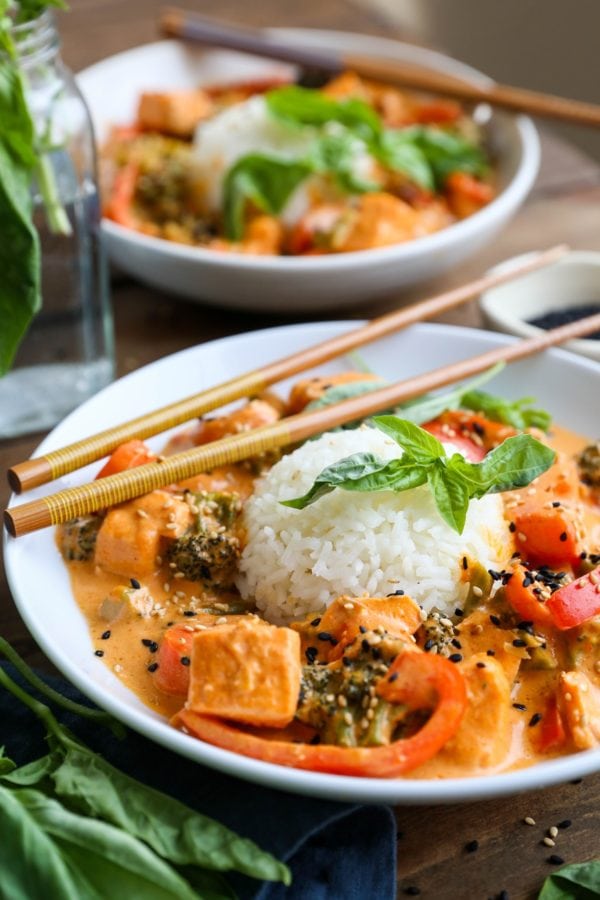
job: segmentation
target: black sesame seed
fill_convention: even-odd
[[[141,639],[142,646],[149,647],[152,645],[153,641],[150,639],[144,638],[146,639]]]
[[[474,421],[472,424],[473,429],[477,435],[481,437],[485,436],[485,428],[478,422]]]
[[[395,591],[386,595],[388,597],[398,596],[402,596],[405,594],[405,590],[399,589]]]
[[[366,627],[361,625],[359,628],[360,633],[364,634],[367,632],[367,628]]]
[[[564,830],[568,828],[572,825],[572,821],[569,819],[565,819],[558,823],[557,826],[559,829]]]
[[[508,527],[510,532],[513,533],[517,532],[516,531],[516,525],[514,522],[510,522]]]
[[[197,613],[192,610],[185,610],[182,614],[186,617],[195,617]]]
[[[501,623],[500,619],[497,615],[491,614],[489,617],[490,621],[493,625],[497,627],[501,627]]]
[[[309,743],[312,745],[317,745],[319,744],[321,739],[319,734],[315,734],[310,740]]]
[[[486,651],[486,655],[491,656],[491,657],[495,656],[495,650],[491,649],[489,649]]]
[[[388,679],[389,682],[393,682],[397,680],[399,676],[400,675],[396,672],[395,672],[391,674]]]
[[[342,663],[344,667],[349,667],[352,665],[352,661],[348,657],[344,656],[342,658]]]
[[[151,672],[151,673],[156,671],[159,668],[159,664],[157,662],[153,662],[147,666],[147,671]]]
[[[189,656],[184,656],[180,658],[180,660],[181,664],[185,666],[189,666],[191,661]]]
[[[527,643],[523,639],[517,638],[512,641],[512,645],[517,648],[522,648],[527,646]]]
[[[131,577],[130,581],[131,587],[137,590],[141,588],[141,586],[140,582],[136,579]]]
[[[452,653],[454,654],[450,654],[448,658],[450,662],[456,663],[461,662],[463,658],[461,654],[459,653]]]
[[[560,501],[553,501],[552,503],[552,507],[557,508],[561,506],[561,505]]]
[[[479,844],[477,840],[470,840],[465,846],[465,850],[470,853],[476,852],[479,848]]]
[[[514,703],[512,704],[513,708],[514,708],[521,711],[526,711],[526,705],[519,703]]]
[[[486,664],[484,662],[480,661],[479,660],[476,664],[477,667],[480,668],[486,668]]]
[[[310,625],[313,627],[318,627],[321,621],[321,617],[317,617],[310,622]]]
[[[104,651],[102,650],[99,649],[95,650],[95,656],[99,657],[103,657],[104,655]]]
[[[454,637],[451,641],[452,645],[459,650],[463,648],[459,640],[455,638]]]
[[[406,895],[413,896],[417,896],[421,894],[421,890],[415,885],[407,886],[402,892]]]
[[[542,719],[542,714],[540,713],[535,713],[531,718],[528,724],[531,728],[532,727],[538,724]]]
[[[424,647],[424,649],[427,653],[431,650],[434,645],[434,641],[433,639],[429,639],[425,642]]]
[[[328,632],[322,631],[324,632],[319,632],[317,635],[318,640],[323,641],[331,642],[332,638],[332,635]]]
[[[374,660],[378,660],[381,659],[381,651],[376,647],[371,647],[371,655]]]
[[[305,653],[306,658],[309,663],[312,664],[314,663],[318,655],[318,650],[315,646],[310,646],[306,648]]]
[[[559,866],[563,865],[565,861],[563,857],[562,857],[557,854],[553,854],[548,857],[546,861],[550,864]]]
[[[368,641],[369,640],[363,639],[361,642],[361,646],[364,652],[368,652],[369,651],[371,646]]]
[[[111,631],[109,630],[107,630],[102,633],[101,638],[103,640],[108,640],[111,636]]]
[[[467,570],[468,568],[468,561],[466,556],[463,556],[462,561],[462,566],[463,570]]]
[[[455,608],[455,616],[459,617],[459,618],[464,616],[464,611],[460,608],[456,607],[458,608]]]
[[[559,539],[562,543],[563,542],[567,541],[568,535],[566,534],[568,533],[564,531],[559,535]]]

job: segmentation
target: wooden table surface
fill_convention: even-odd
[[[398,808],[398,896],[417,894],[411,887],[420,888],[420,896],[445,900],[486,900],[506,891],[511,900],[535,898],[544,877],[554,869],[545,860],[554,851],[570,863],[600,857],[600,774],[580,782],[510,798],[459,806]],[[352,318],[380,314],[399,304],[465,281],[508,256],[565,241],[575,248],[600,250],[600,166],[542,129],[543,158],[540,176],[527,202],[512,223],[493,244],[449,274],[409,292],[351,311]],[[275,325],[291,319],[223,311],[214,307],[190,304],[140,285],[121,275],[115,275],[112,285],[119,375],[189,345],[230,334]],[[155,23],[159,0],[74,0],[71,12],[60,17],[65,62],[77,70],[115,52],[156,39]],[[203,0],[202,12],[250,24],[335,28],[391,36],[388,24],[360,0],[304,0],[300,5],[267,0],[259,4],[245,4],[240,0]],[[0,569],[0,630],[32,664],[51,671],[51,666],[29,636],[13,604],[4,574]],[[30,454],[42,435],[0,443],[0,470]],[[475,303],[445,317],[445,321],[474,326],[482,325]],[[573,825],[559,834],[555,851],[540,843],[548,827],[568,818]],[[4,507],[9,492],[0,484],[0,500]],[[465,845],[477,839],[477,852],[467,852]],[[536,827],[523,824],[523,816],[533,816]]]

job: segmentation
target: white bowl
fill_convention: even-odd
[[[530,320],[546,313],[594,303],[600,313],[600,252],[588,251],[572,251],[552,265],[536,271],[502,286],[486,292],[480,296],[480,305],[486,321],[496,330],[521,337],[529,337],[540,333],[543,329],[529,324]],[[600,340],[578,339],[564,345],[568,349],[600,362]],[[532,254],[525,254],[505,261],[491,271],[498,272],[508,269],[517,263],[526,261]]]
[[[91,699],[152,740],[205,765],[254,782],[289,791],[345,801],[416,804],[455,803],[537,789],[600,771],[600,748],[544,762],[528,768],[477,777],[427,780],[414,778],[373,779],[331,775],[282,767],[246,757],[207,744],[172,728],[161,716],[144,705],[95,654],[87,623],[73,599],[68,574],[55,543],[52,528],[17,539],[5,537],[5,561],[8,580],[19,611],[38,644],[59,669]],[[253,368],[259,358],[266,363],[356,327],[357,322],[328,322],[297,325],[251,332],[193,347],[139,369],[109,386],[68,416],[41,444],[35,455],[55,449],[115,424],[115,415],[123,421],[174,401],[191,390],[190,373],[194,373],[194,390],[202,390]],[[600,390],[600,364],[554,349],[506,367],[489,388],[514,400],[527,393],[555,415],[557,422],[583,435],[596,425],[589,420]],[[389,380],[397,380],[510,343],[513,339],[479,330],[424,323],[360,349],[367,365]],[[98,466],[94,465],[30,492],[28,500],[92,479]],[[344,370],[343,359],[318,368],[321,373]],[[165,436],[150,441],[156,450],[165,442]]]
[[[223,306],[291,314],[351,305],[436,276],[475,253],[501,230],[527,196],[537,173],[540,153],[537,133],[530,119],[495,112],[485,127],[487,141],[497,161],[500,192],[496,199],[476,214],[434,234],[391,247],[340,254],[309,257],[263,257],[221,252],[186,246],[150,237],[105,220],[102,227],[105,244],[112,260],[125,271],[149,285],[198,301],[213,301]],[[291,68],[259,58],[226,51],[208,51],[174,41],[162,41],[117,54],[79,73],[78,83],[90,108],[98,139],[102,141],[112,124],[131,123],[135,118],[138,96],[144,90],[165,90],[262,76],[275,72],[289,72]],[[323,47],[371,54],[378,58],[403,60],[485,84],[490,81],[478,71],[441,54],[386,39],[339,32],[292,29],[273,29],[278,37]]]

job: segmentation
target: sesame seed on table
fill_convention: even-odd
[[[398,827],[398,895],[440,899],[501,897],[505,900],[534,900],[544,878],[562,864],[600,857],[600,774],[577,782],[507,798],[443,807],[399,807],[396,812]],[[575,249],[600,249],[600,166],[542,126],[542,158],[541,173],[527,202],[507,229],[475,257],[445,275],[394,297],[350,310],[351,318],[380,315],[398,305],[465,282],[503,259],[526,251],[566,241]],[[114,272],[112,286],[119,375],[187,346],[235,333],[287,323],[293,319],[269,315],[254,315],[187,303]],[[76,71],[104,57],[157,38],[155,23],[162,0],[75,0],[69,13],[59,17],[65,61]],[[342,29],[411,39],[397,29],[394,35],[385,16],[385,5],[359,0],[305,0],[301,5],[264,0],[259,4],[246,4],[239,0],[203,0],[202,13],[253,25],[279,25]],[[31,639],[15,608],[0,565],[0,631],[31,664],[48,673],[54,670]],[[44,435],[39,434],[0,443],[0,470],[28,456]],[[483,325],[475,302],[442,317],[441,321],[476,327]],[[537,711],[514,704],[525,713],[532,728],[539,722]],[[1,479],[0,498],[4,506],[9,493]],[[317,656],[317,647],[308,647],[306,657]],[[320,632],[318,639],[326,642],[330,636]],[[149,660],[148,668],[152,672],[158,664]],[[101,640],[111,639],[107,630]]]

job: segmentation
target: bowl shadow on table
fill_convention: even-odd
[[[598,794],[600,790],[600,774],[556,787],[478,803],[429,807],[400,807],[396,809],[398,858],[398,896],[417,895],[411,888],[418,888],[422,896],[450,900],[494,900],[505,890],[510,900],[535,900],[546,877],[556,871],[559,865],[547,862],[552,855],[558,855],[566,864],[583,862],[598,856]],[[560,824],[554,847],[543,843],[550,827]],[[525,823],[526,816],[533,819],[534,825]]]

